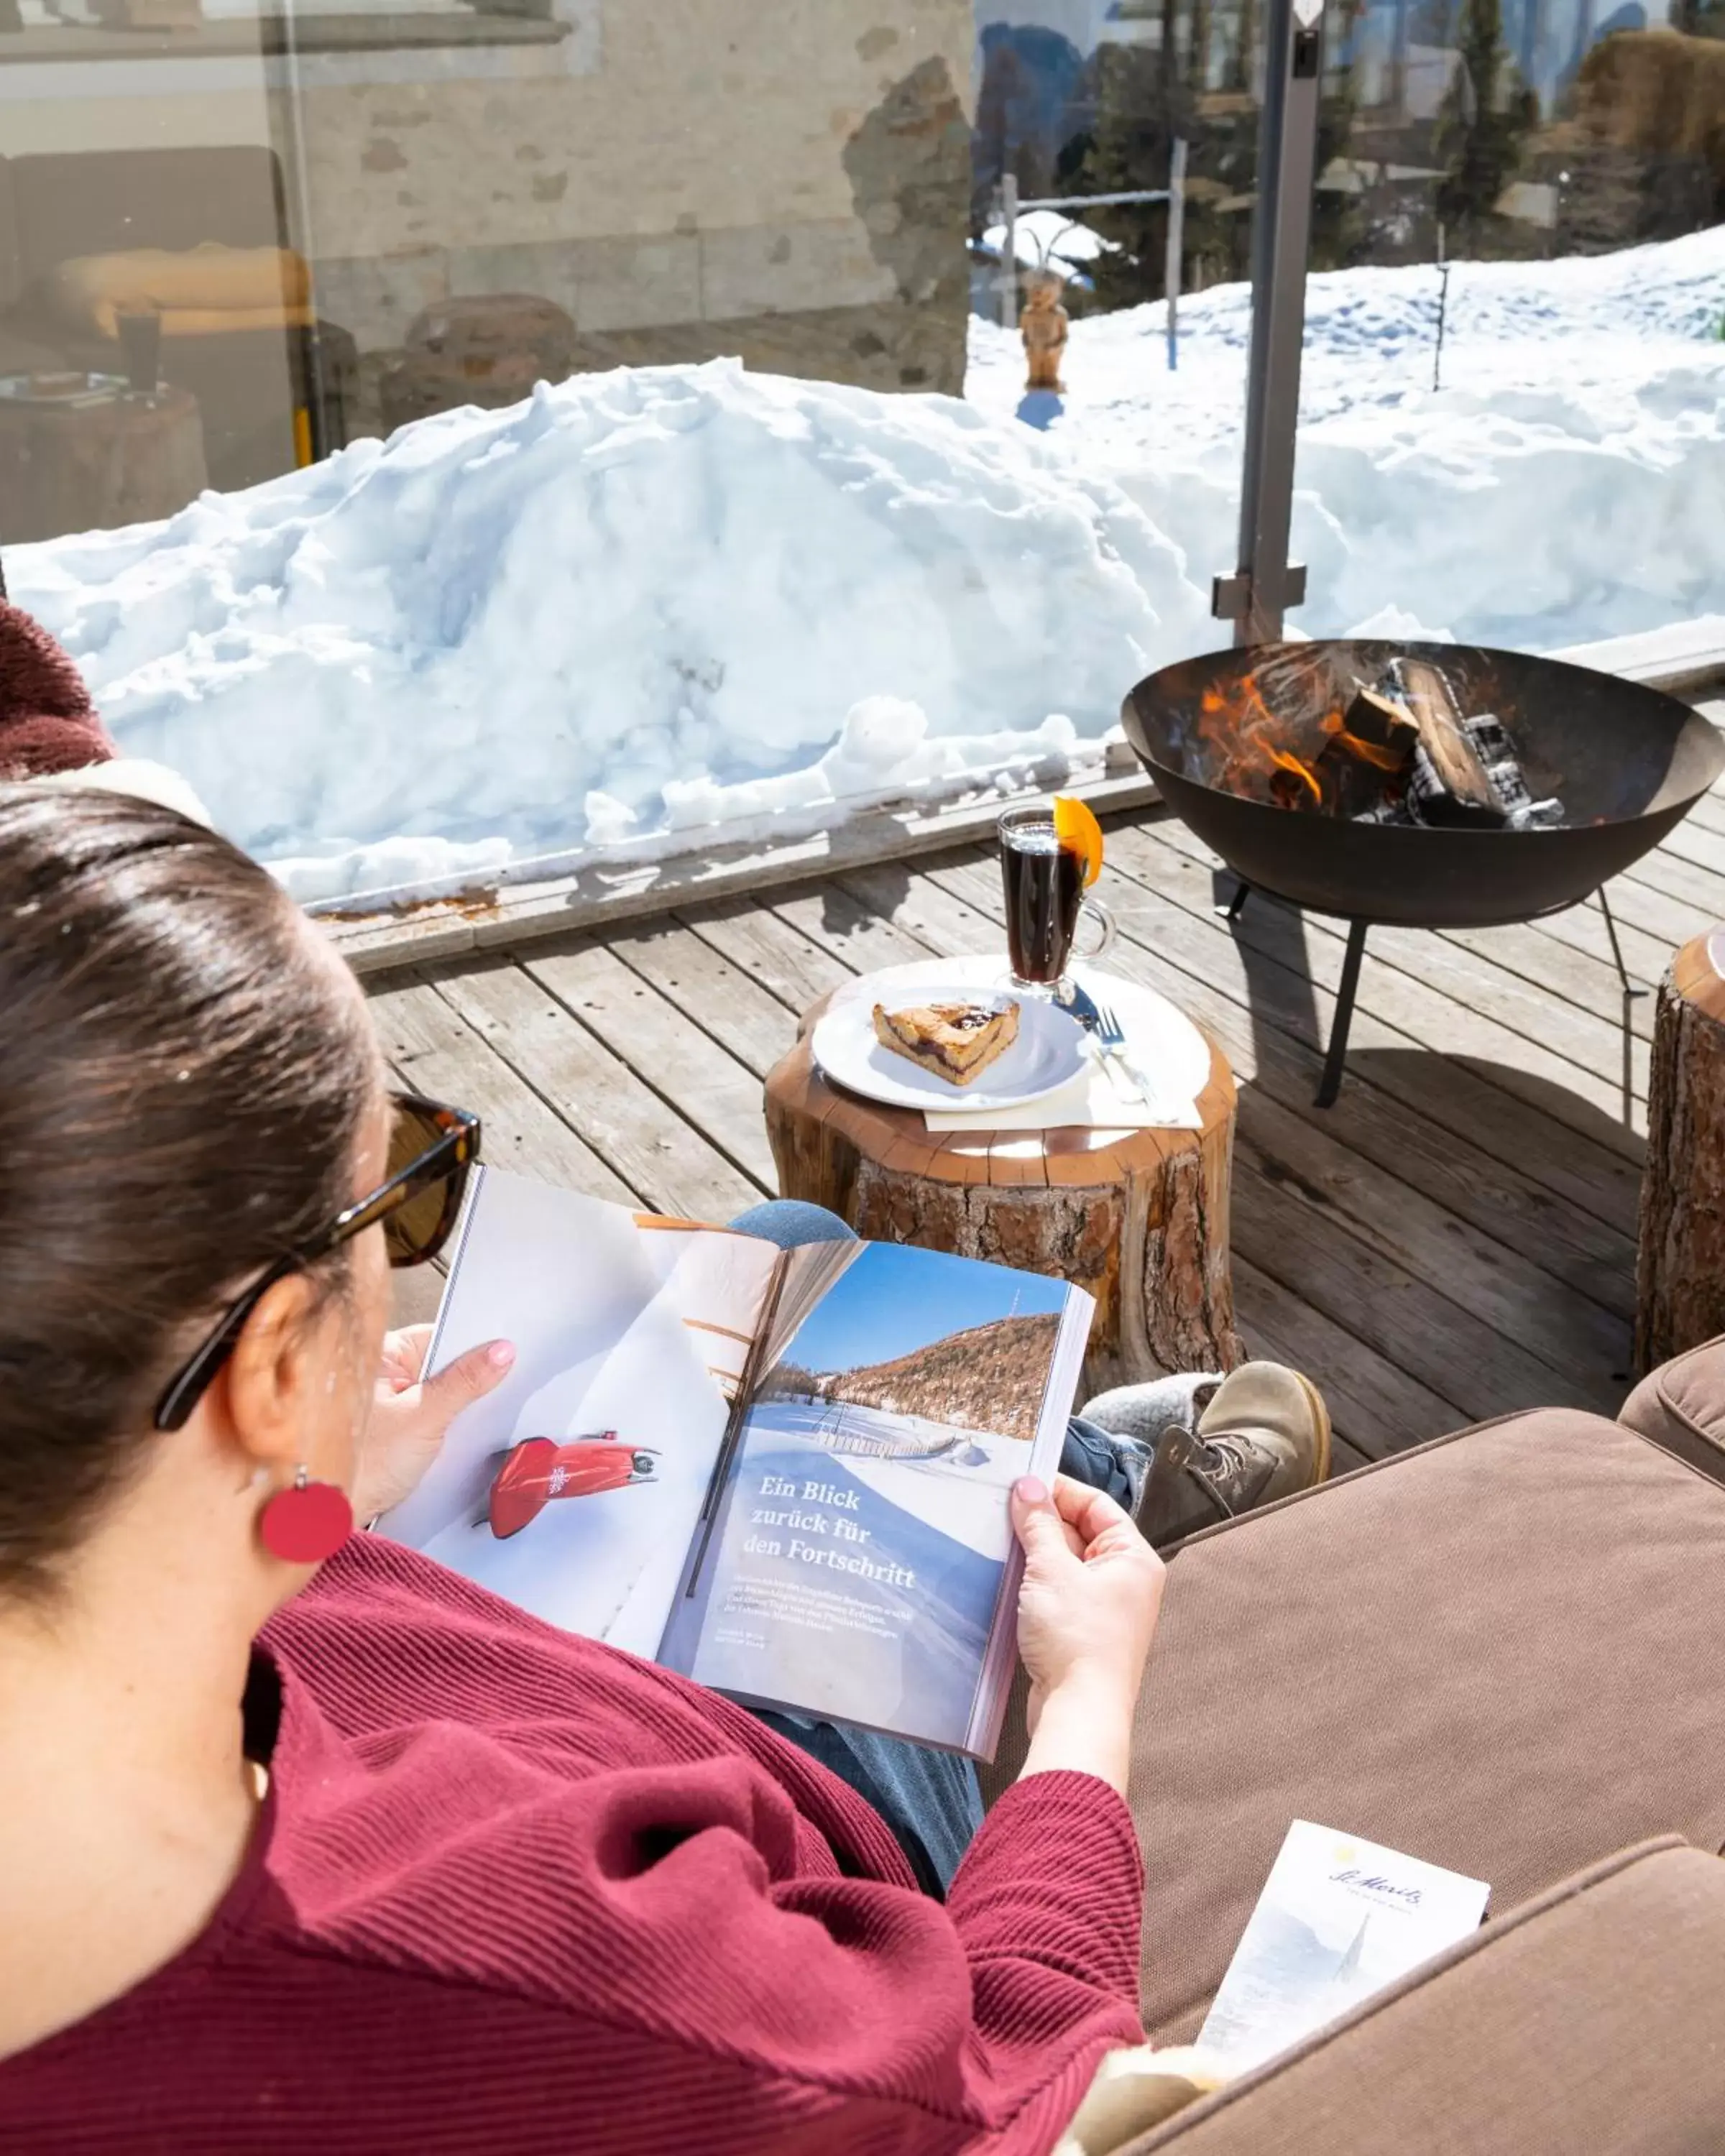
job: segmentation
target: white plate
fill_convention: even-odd
[[[1083,1066],[1084,1035],[1076,1019],[1046,1003],[1016,997],[999,985],[1003,968],[998,962],[969,978],[954,980],[949,968],[936,989],[896,981],[894,973],[922,972],[922,968],[896,968],[870,977],[835,1000],[815,1026],[811,1046],[815,1060],[828,1079],[870,1099],[919,1110],[937,1106],[980,1111],[1018,1106],[1051,1094],[1069,1082]],[[875,1034],[872,1014],[876,1001],[896,1009],[932,1000],[1018,1001],[1020,1009],[1019,1031],[1014,1042],[971,1086],[957,1086],[886,1048]]]

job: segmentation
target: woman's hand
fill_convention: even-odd
[[[1060,1476],[1051,1494],[1034,1478],[1020,1478],[1011,1492],[1011,1517],[1027,1558],[1018,1609],[1018,1645],[1030,1679],[1029,1726],[1032,1740],[1024,1774],[1063,1768],[1095,1774],[1124,1794],[1132,1717],[1156,1624],[1165,1575],[1163,1565],[1122,1507],[1104,1493]]]
[[[420,1376],[434,1328],[420,1324],[386,1334],[370,1419],[363,1438],[352,1501],[356,1519],[362,1523],[400,1502],[415,1488],[440,1449],[449,1424],[460,1410],[493,1389],[506,1376],[515,1360],[514,1346],[501,1339],[475,1348],[427,1381]]]

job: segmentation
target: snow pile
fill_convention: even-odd
[[[306,898],[480,880],[535,856],[688,846],[696,830],[819,828],[866,801],[1050,777],[1115,722],[1122,690],[1148,669],[1224,642],[1199,588],[1235,562],[1250,293],[1236,285],[1182,302],[1179,371],[1167,372],[1160,305],[1075,322],[1064,367],[1069,396],[1025,400],[1017,335],[973,321],[968,400],[885,395],[745,373],[734,362],[582,377],[502,413],[450,413],[238,496],[207,495],[166,524],[8,551],[14,591],[73,650],[126,751],[181,771],[225,828]],[[1440,280],[1423,267],[1321,275],[1310,283],[1294,548],[1311,572],[1303,632],[1431,633],[1548,649],[1725,611],[1725,228],[1654,248],[1547,264],[1456,264],[1450,275],[1441,389],[1430,387]]]
[[[1055,757],[1115,725],[1124,686],[1206,638],[1206,610],[1177,552],[1118,486],[1079,471],[1035,434],[949,398],[895,397],[760,376],[722,362],[582,377],[502,413],[454,412],[237,496],[207,495],[166,523],[8,552],[16,593],[73,651],[124,749],[183,771],[223,827],[308,898],[493,872],[507,860],[703,824],[885,797]]]
[[[1725,350],[1717,337],[1725,305],[1725,228],[1661,245],[1548,263],[1457,263],[1450,269],[1440,390],[1431,388],[1440,284],[1437,270],[1422,266],[1321,275],[1309,282],[1292,551],[1309,566],[1308,602],[1291,618],[1307,634],[1343,634],[1389,610],[1459,637],[1543,649],[1607,638],[1725,608]],[[1235,565],[1250,299],[1248,288],[1232,285],[1182,301],[1178,372],[1167,372],[1161,305],[1076,321],[1062,367],[1069,393],[1047,436],[1082,469],[1118,479],[1184,554],[1195,579]],[[973,321],[968,397],[1003,421],[1019,408],[1023,362],[1014,336]]]

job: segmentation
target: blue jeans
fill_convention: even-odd
[[[982,1823],[983,1807],[975,1766],[963,1756],[872,1732],[758,1709],[758,1718],[839,1776],[875,1807],[891,1828],[924,1891],[942,1899],[967,1845]],[[789,1250],[812,1242],[855,1240],[854,1233],[839,1215],[803,1201],[775,1200],[748,1209],[730,1224]],[[1060,1471],[1127,1501],[1130,1488],[1107,1434],[1076,1417],[1070,1419]]]

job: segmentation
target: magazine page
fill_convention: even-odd
[[[428,1365],[435,1369],[493,1337],[513,1340],[517,1359],[504,1384],[458,1416],[437,1459],[414,1494],[379,1522],[380,1529],[549,1621],[649,1657],[655,1651],[711,1491],[753,1341],[773,1304],[783,1259],[774,1246],[748,1235],[645,1215],[483,1166],[475,1174]]]
[[[1009,1668],[1018,1552],[1009,1520],[1008,1490],[1020,1474],[1054,1472],[1090,1318],[1090,1298],[1059,1281],[912,1248],[865,1244],[829,1284],[755,1383],[709,1527],[698,1543],[658,1659],[714,1688],[819,1717],[858,1722],[950,1749],[991,1750]]]

